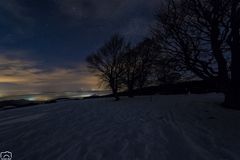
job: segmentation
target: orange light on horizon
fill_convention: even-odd
[[[5,76],[0,76],[0,83],[13,83],[20,82],[24,82],[27,80],[24,78],[15,77]]]

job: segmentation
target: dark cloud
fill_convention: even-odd
[[[1,37],[0,42],[2,43],[6,42],[15,43],[18,38],[18,36],[23,36],[27,34],[25,33],[29,34],[29,29],[30,31],[33,26],[34,22],[34,18],[26,14],[27,8],[24,6],[19,4],[19,1],[15,0],[1,0],[0,3],[0,25],[1,29],[0,31]]]
[[[5,20],[11,23],[15,24],[20,23],[18,24],[28,23],[32,21],[33,19],[29,16],[25,14],[27,12],[25,12],[27,8],[19,3],[19,1],[15,0],[1,0],[0,3],[1,15],[2,19],[0,20]],[[3,17],[6,16],[8,17]]]
[[[147,0],[149,1],[143,0],[100,0],[102,1],[96,0],[60,0],[55,2],[59,5],[61,11],[64,13],[69,15],[69,16],[81,19],[84,18],[93,18],[106,19],[117,18],[125,15],[129,13],[137,12],[139,7],[144,9],[146,10],[151,9],[155,10],[154,9],[161,4],[159,0]],[[144,10],[140,11],[144,12]]]
[[[81,22],[81,20],[88,19],[89,21],[93,20],[94,21],[100,22],[99,26],[102,28],[107,25],[112,25],[115,32],[119,32],[131,38],[142,36],[146,36],[148,32],[149,26],[152,22],[154,18],[154,13],[158,10],[162,3],[161,0],[147,0],[149,1],[143,0],[100,0],[102,1],[96,0],[60,0],[56,2],[61,12],[66,15],[71,19]]]

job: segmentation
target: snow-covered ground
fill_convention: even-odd
[[[240,112],[223,108],[219,105],[223,100],[223,96],[216,94],[208,94],[204,95],[159,96],[153,96],[137,97],[132,99],[124,98],[117,103],[110,98],[60,102],[59,103],[2,111],[0,113],[0,151],[11,151],[13,155],[13,160],[74,160],[240,160]]]

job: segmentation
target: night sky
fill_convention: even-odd
[[[114,33],[119,33],[124,35],[126,39],[134,43],[140,40],[149,34],[149,27],[154,21],[154,15],[161,5],[160,0],[64,0],[1,0],[0,3],[0,89],[0,96],[46,92],[55,92],[70,91],[100,89],[96,78],[88,72],[85,62],[86,56],[101,46]]]

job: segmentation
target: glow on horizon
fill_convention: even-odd
[[[40,95],[38,96],[32,96],[28,98],[26,98],[27,100],[32,101],[47,101],[53,99],[51,97],[47,96]]]
[[[59,92],[61,93],[67,91],[75,91],[85,89],[83,90],[100,91],[104,89],[99,88],[99,83],[98,78],[89,72],[85,64],[83,63],[79,65],[72,68],[60,68],[48,69],[48,70],[37,67],[38,62],[31,61],[19,58],[20,59],[13,59],[6,56],[0,55],[0,63],[1,69],[0,80],[1,96],[22,95],[30,94],[34,93],[53,92]]]

